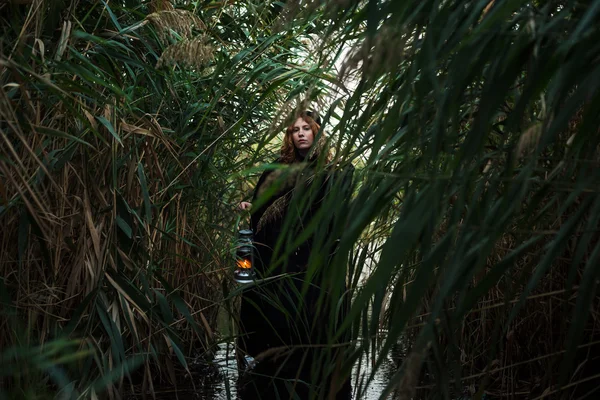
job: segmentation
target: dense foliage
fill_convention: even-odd
[[[143,390],[152,390],[154,377],[163,376],[175,384],[177,364],[187,367],[186,358],[199,348],[206,355],[214,341],[216,318],[230,271],[228,260],[235,205],[242,189],[238,174],[250,166],[259,140],[255,133],[269,126],[276,108],[299,83],[290,84],[300,73],[286,66],[301,44],[289,35],[268,30],[270,18],[261,11],[208,4],[201,10],[187,5],[175,8],[167,2],[119,4],[72,2],[66,10],[49,1],[29,4],[3,4],[2,31],[2,204],[0,210],[3,225],[1,261],[3,304],[0,346],[9,365],[1,374],[13,380],[7,387],[28,388],[33,394],[41,387],[70,390],[88,395],[108,388],[112,397],[135,366],[143,376]]]
[[[235,205],[248,191],[257,164],[273,161],[277,137],[292,106],[319,105],[338,164],[355,164],[355,191],[351,200],[333,191],[323,213],[332,216],[340,247],[321,282],[330,292],[353,297],[351,309],[342,327],[357,339],[346,344],[343,359],[321,365],[345,376],[369,359],[371,374],[358,374],[354,385],[359,399],[385,359],[394,353],[398,368],[392,372],[384,395],[454,398],[466,390],[471,395],[540,397],[587,393],[596,387],[599,241],[599,152],[599,1],[444,1],[216,2],[64,2],[33,1],[2,3],[0,142],[1,303],[0,340],[3,385],[10,394],[57,393],[92,396],[103,391],[116,398],[128,382],[141,382],[144,392],[161,382],[177,383],[176,369],[185,368],[194,348],[210,354],[220,305],[233,313],[237,290],[230,285],[229,249],[236,220]],[[295,238],[282,238],[282,254],[290,250]],[[311,268],[319,269],[324,261],[316,257]],[[341,293],[347,280],[350,293]]]

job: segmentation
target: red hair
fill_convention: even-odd
[[[321,152],[326,151],[328,152],[326,148],[326,137],[323,131],[319,137],[317,137],[319,132],[320,126],[315,120],[304,111],[296,115],[291,125],[287,127],[283,141],[279,162],[285,164],[289,164],[302,161],[303,159],[299,154],[294,145],[292,137],[295,122],[298,118],[302,118],[311,128],[313,134],[316,141],[314,142],[311,151],[310,159],[315,159],[319,156]],[[328,153],[326,156],[326,162],[330,162],[330,157]]]

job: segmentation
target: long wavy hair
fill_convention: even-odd
[[[310,126],[315,139],[308,155],[308,160],[315,160],[324,152],[326,152],[325,159],[327,163],[331,161],[331,157],[327,145],[327,137],[323,131],[318,137],[320,126],[305,110],[295,115],[291,125],[287,127],[281,150],[281,155],[279,161],[284,164],[290,164],[303,161],[303,159],[298,152],[294,145],[292,136],[294,127],[293,125],[298,118],[302,118]]]

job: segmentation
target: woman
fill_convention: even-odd
[[[241,202],[240,210],[252,210],[251,224],[254,231],[258,284],[247,289],[242,296],[241,315],[241,336],[238,342],[240,350],[258,360],[257,366],[249,373],[254,375],[241,384],[240,392],[243,398],[289,398],[291,392],[303,399],[321,397],[345,399],[350,398],[350,382],[333,379],[335,372],[326,368],[340,355],[342,346],[330,346],[344,312],[331,311],[340,299],[331,297],[331,291],[322,285],[323,272],[336,248],[336,239],[343,227],[343,215],[324,211],[331,208],[331,202],[348,199],[353,168],[332,168],[325,135],[320,130],[320,120],[312,112],[300,112],[286,131],[280,157],[276,162],[281,168],[265,171],[260,178],[255,189],[252,203]],[[346,287],[344,281],[336,286]]]

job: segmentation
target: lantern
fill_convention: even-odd
[[[239,283],[250,283],[254,278],[255,273],[253,268],[254,266],[253,231],[249,229],[239,230],[235,256],[236,264],[234,274],[234,280]]]

